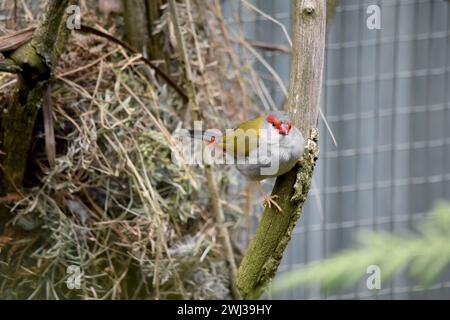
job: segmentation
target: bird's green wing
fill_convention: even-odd
[[[239,156],[248,156],[250,152],[254,149],[258,147],[258,143],[260,131],[264,121],[264,117],[257,117],[259,118],[252,119],[242,123],[230,133],[228,132],[223,136],[220,144],[224,151],[229,153],[236,157]]]

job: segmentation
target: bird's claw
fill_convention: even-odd
[[[281,207],[280,207],[274,199],[275,199],[280,197],[278,195],[274,195],[272,196],[269,194],[265,194],[263,198],[263,205],[266,207],[271,208],[272,204],[277,208],[280,213],[284,212],[283,211]]]

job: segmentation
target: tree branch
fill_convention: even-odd
[[[17,48],[24,44],[28,43],[32,38],[33,33],[36,28],[34,26],[29,28],[0,37],[0,53],[6,53],[15,48]],[[141,54],[140,51],[115,37],[107,33],[92,27],[82,24],[80,29],[76,31],[92,34],[106,39],[121,46],[130,52],[137,54]],[[188,101],[188,97],[180,87],[175,82],[171,77],[160,68],[148,59],[141,55],[140,59],[150,67],[176,91],[186,103]]]
[[[45,13],[33,34],[31,41],[23,44],[15,49],[8,57],[23,72],[19,74],[18,84],[9,102],[2,119],[0,127],[0,148],[2,152],[0,159],[1,169],[0,174],[0,196],[13,192],[22,185],[28,153],[31,143],[36,116],[41,104],[49,80],[60,56],[64,49],[70,31],[66,25],[67,14],[65,9],[71,4],[75,4],[76,0],[50,0],[47,5]],[[9,211],[3,204],[0,208],[0,233],[9,218]],[[25,37],[29,31],[20,34]]]
[[[8,73],[19,74],[23,72],[22,68],[16,65],[13,60],[7,59],[5,59],[0,62],[0,72],[4,72]]]
[[[276,272],[307,197],[312,179],[314,166],[318,156],[319,150],[317,145],[318,137],[316,126],[318,118],[324,56],[326,21],[326,15],[325,0],[295,0],[294,5],[292,28],[293,38],[292,60],[289,91],[287,107],[295,125],[299,128],[304,136],[309,138],[305,151],[299,165],[288,173],[277,178],[272,194],[280,197],[276,200],[283,210],[281,215],[276,208],[266,208],[260,223],[239,268],[237,284],[243,299],[254,299],[259,297],[266,286],[270,283]]]

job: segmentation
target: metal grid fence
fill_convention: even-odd
[[[280,268],[280,272],[291,270],[298,265],[323,259],[353,244],[355,232],[361,228],[399,232],[411,230],[416,220],[422,218],[438,199],[450,199],[450,83],[449,78],[450,60],[450,4],[443,0],[342,0],[327,35],[322,107],[338,143],[336,148],[322,121],[320,125],[321,139],[321,155],[315,175],[325,216],[322,223],[312,194],[309,199]],[[450,269],[434,285],[425,289],[414,285],[407,277],[400,275],[384,285],[376,295],[367,289],[362,282],[353,288],[328,296],[316,288],[299,288],[274,297],[298,299],[319,298],[374,298],[383,299],[450,298]],[[248,38],[271,43],[282,43],[284,36],[281,29],[257,13],[239,6],[241,23]],[[282,23],[290,30],[290,1],[255,0],[253,4]],[[289,54],[261,51],[265,58],[278,73],[287,86],[289,76]],[[370,30],[366,27],[367,7],[374,4],[381,8],[381,30]],[[275,102],[281,104],[284,96],[273,79],[261,65],[260,72]]]

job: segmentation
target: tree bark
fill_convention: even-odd
[[[123,14],[125,27],[125,35],[126,41],[140,52],[145,53],[148,59],[163,62],[159,67],[163,72],[168,72],[168,65],[169,57],[165,54],[163,44],[162,34],[154,35],[155,23],[161,18],[161,7],[167,0],[123,0],[124,12]]]
[[[253,299],[258,298],[274,276],[276,272],[307,197],[312,179],[314,166],[318,156],[318,149],[317,142],[318,138],[316,126],[319,112],[325,42],[326,24],[326,11],[325,0],[294,0],[294,6],[292,24],[293,42],[291,72],[287,108],[294,123],[309,141],[299,165],[288,173],[277,178],[272,194],[279,196],[277,202],[283,210],[282,214],[274,207],[265,209],[264,214],[240,266],[238,273],[237,285],[243,299]]]
[[[148,44],[150,36],[149,33],[149,29],[147,17],[146,3],[142,0],[123,0],[124,14],[123,12],[125,33],[126,40],[131,46],[137,49],[142,53],[144,49]]]
[[[155,23],[159,20],[161,16],[161,12],[160,8],[163,3],[165,3],[165,0],[147,0],[148,21],[149,31],[149,35],[150,37],[148,46],[150,59],[155,60],[164,60],[166,59],[163,48],[163,40],[161,36],[162,34],[155,35],[153,34],[155,27]],[[166,65],[162,65],[162,70],[167,71]]]
[[[6,110],[4,111],[0,126],[0,165],[0,195],[5,196],[10,193],[20,192],[26,164],[27,156],[31,143],[36,116],[41,105],[48,81],[51,77],[61,54],[64,50],[70,30],[66,24],[68,14],[66,10],[69,5],[77,2],[73,0],[50,0],[47,5],[45,13],[34,33],[31,41],[20,46],[11,53],[7,60],[19,67],[22,71],[18,76],[18,84],[10,99]],[[2,232],[6,222],[10,219],[9,210],[2,204],[0,210],[0,232]]]

